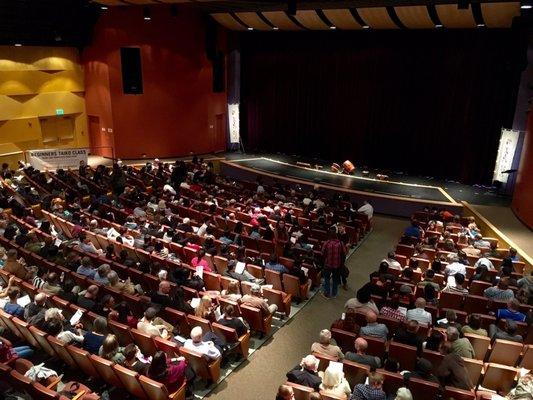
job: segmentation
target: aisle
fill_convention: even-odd
[[[253,355],[225,380],[207,397],[219,400],[270,400],[274,398],[279,385],[285,381],[285,373],[297,364],[304,355],[308,354],[311,344],[317,337],[320,330],[328,327],[342,312],[343,305],[347,299],[355,295],[355,290],[368,280],[368,274],[377,268],[381,259],[395,246],[404,229],[409,222],[405,219],[376,216],[374,220],[374,230],[365,241],[350,258],[348,265],[351,271],[349,278],[350,291],[341,290],[337,299],[327,300],[320,296],[316,296],[297,316],[286,325],[267,343],[257,351]]]

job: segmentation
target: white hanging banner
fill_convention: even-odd
[[[80,161],[84,161],[87,165],[88,155],[88,149],[78,148],[65,148],[63,149],[51,149],[31,150],[27,152],[28,160],[32,166],[36,169],[42,170],[47,169],[52,170],[59,169],[78,168],[80,164]]]
[[[239,143],[240,141],[239,118],[239,103],[234,104],[228,104],[229,123],[230,139],[230,143]]]
[[[520,132],[515,130],[506,129],[502,128],[502,130],[493,177],[493,179],[504,183],[508,181],[509,174],[503,172],[511,169],[519,138]]]

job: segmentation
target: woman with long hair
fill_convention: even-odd
[[[112,334],[108,334],[105,338],[99,350],[99,356],[106,359],[114,362],[120,364],[124,363],[125,357],[123,354],[124,348],[120,347],[118,340],[116,336]]]
[[[351,394],[351,389],[349,384],[345,378],[342,370],[330,366],[323,372],[319,372],[322,378],[322,382],[320,385],[321,392],[328,395],[333,395],[343,399],[347,399]]]
[[[169,393],[172,393],[181,387],[183,383],[187,381],[186,372],[187,368],[187,364],[184,357],[168,360],[164,351],[157,351],[154,355],[151,363],[147,371],[147,376],[152,379],[165,385]]]
[[[214,306],[211,297],[207,295],[204,295],[201,299],[200,303],[196,309],[195,311],[195,315],[202,318],[206,319],[212,322],[216,322],[216,318],[214,312]]]

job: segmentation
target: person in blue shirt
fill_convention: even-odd
[[[278,262],[277,255],[274,253],[270,254],[270,258],[269,262],[265,264],[265,269],[273,270],[273,271],[281,273],[281,274],[285,273],[289,273],[289,270],[283,265]]]
[[[507,257],[511,258],[512,261],[519,261],[520,259],[520,258],[517,253],[517,250],[515,248],[511,247],[509,249],[509,256]]]
[[[83,344],[82,345],[85,350],[92,354],[98,354],[100,348],[105,338],[107,331],[107,322],[106,318],[102,317],[97,317],[93,323],[93,327],[92,331],[87,331],[84,336]]]
[[[417,221],[413,220],[410,224],[412,225],[405,229],[404,234],[405,236],[412,237],[419,239],[421,238],[422,232],[419,226]]]
[[[83,257],[81,261],[81,265],[78,267],[76,272],[81,275],[88,277],[90,279],[94,279],[96,272],[92,265],[91,260],[89,257]]]
[[[17,288],[13,288],[8,292],[9,302],[5,304],[4,309],[5,312],[18,318],[23,319],[24,313],[24,308],[20,306],[17,302],[17,300],[20,294],[20,290]]]
[[[525,314],[519,311],[520,303],[518,300],[513,298],[507,302],[507,309],[498,309],[496,316],[497,320],[504,319],[513,320],[519,322],[525,322],[526,316]]]

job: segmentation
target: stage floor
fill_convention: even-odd
[[[385,181],[353,175],[340,174],[328,171],[311,169],[282,161],[265,157],[236,159],[231,162],[248,168],[273,174],[312,182],[320,184],[326,184],[354,190],[386,195],[416,199],[455,203],[455,200],[440,187],[392,181]]]
[[[477,185],[468,185],[453,181],[441,180],[430,177],[408,175],[401,172],[364,167],[371,172],[369,177],[363,177],[361,168],[357,164],[354,175],[335,174],[329,171],[331,161],[279,154],[250,154],[226,153],[226,160],[238,166],[268,174],[283,176],[304,181],[320,183],[358,191],[415,200],[425,200],[453,204],[465,201],[474,204],[497,206],[509,206],[511,197],[504,194],[496,193],[493,189]],[[296,165],[298,161],[322,165],[324,169],[322,171],[300,167]],[[389,181],[381,181],[374,178],[379,173],[389,175]]]

